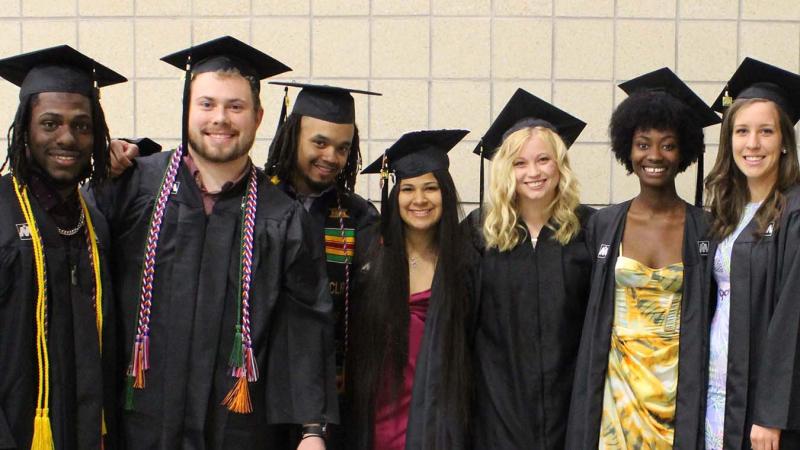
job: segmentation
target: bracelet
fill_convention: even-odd
[[[306,434],[315,434],[321,437],[325,435],[327,426],[326,424],[310,424],[308,425],[303,425],[302,429],[302,433],[305,437]]]
[[[301,439],[301,441],[307,439],[305,438],[313,437],[317,437],[321,439],[325,440],[325,437],[322,435],[314,433],[304,433]]]

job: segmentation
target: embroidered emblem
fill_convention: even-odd
[[[707,256],[709,251],[709,241],[697,241],[698,251],[701,256]]]
[[[344,219],[350,218],[350,217],[347,212],[347,209],[343,208],[337,208],[332,208],[328,209],[330,210],[329,218]]]
[[[180,181],[175,181],[172,187],[171,193],[172,195],[176,195],[178,193],[180,185]]]
[[[355,242],[355,230],[351,228],[346,228],[342,229],[336,228],[325,228],[325,250],[327,262],[346,264],[350,263],[354,254]]]
[[[598,258],[601,259],[605,259],[607,256],[610,246],[607,244],[602,244],[600,247],[598,254]]]
[[[770,222],[768,225],[764,234],[764,237],[770,237],[773,235],[774,229],[774,222]]]
[[[32,238],[30,231],[29,225],[26,223],[22,223],[24,224],[16,224],[16,226],[18,234],[20,240],[31,240]]]

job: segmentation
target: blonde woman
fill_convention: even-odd
[[[473,428],[474,449],[563,449],[571,387],[589,285],[591,259],[585,246],[583,228],[593,209],[579,204],[578,182],[570,168],[565,141],[573,142],[586,124],[519,89],[482,141],[491,148],[502,138],[502,144],[493,152],[488,206],[482,232],[486,247],[481,262],[481,297],[475,337],[476,389]]]

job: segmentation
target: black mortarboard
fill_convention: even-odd
[[[123,140],[129,143],[136,144],[139,150],[139,156],[147,156],[156,153],[160,152],[162,150],[162,146],[154,141],[150,139],[145,137],[146,138],[131,139],[133,138],[123,138]]]
[[[92,90],[96,87],[103,87],[127,81],[123,76],[67,45],[61,45],[10,57],[0,60],[0,76],[20,87],[20,100],[29,95],[46,92],[56,92],[77,93],[92,98]]]
[[[470,132],[468,130],[452,129],[443,129],[441,130],[429,130],[409,132],[403,135],[378,158],[360,172],[363,174],[380,173],[382,194],[381,203],[382,216],[387,218],[388,204],[388,180],[390,172],[394,174],[396,181],[422,175],[426,173],[449,168],[449,161],[448,152]],[[382,220],[382,232],[385,241],[386,238],[385,227],[389,220]]]
[[[404,135],[383,153],[384,154],[362,170],[361,174],[380,173],[385,169],[389,173],[394,173],[397,180],[418,176],[430,172],[449,168],[448,152],[470,132],[466,130],[444,130],[430,130],[409,132]]]
[[[754,59],[746,57],[729,80],[724,91],[720,93],[712,106],[714,110],[722,113],[727,106],[735,99],[763,98],[774,102],[787,114],[793,123],[797,123],[800,118],[800,75]]]
[[[302,88],[297,97],[292,112],[299,115],[312,117],[329,122],[341,124],[355,124],[355,111],[352,93],[370,95],[383,95],[376,92],[324,85],[318,85],[290,82],[270,82],[270,84]],[[284,117],[280,117],[282,122]]]
[[[185,71],[190,64],[192,74],[195,74],[237,68],[242,75],[251,76],[259,80],[292,70],[289,67],[257,49],[230,36],[223,36],[162,57],[161,60]]]
[[[720,117],[671,70],[664,67],[619,84],[619,87],[629,95],[642,91],[665,92],[683,103],[691,115],[692,122],[701,129],[721,122]],[[698,159],[695,200],[696,206],[702,206],[702,201],[704,170],[704,157],[702,153]]]
[[[551,129],[559,135],[568,148],[572,145],[585,127],[586,123],[549,103],[524,90],[519,88],[505,105],[484,135],[473,153],[481,155],[485,158],[491,160],[499,147],[507,136],[518,130],[533,126],[543,126]]]
[[[188,126],[188,116],[191,78],[189,74],[196,74],[223,70],[236,69],[244,76],[250,76],[259,80],[289,71],[289,67],[257,49],[230,36],[223,36],[162,57],[161,60],[187,72],[184,81],[182,123],[182,147],[185,151],[187,146]]]
[[[585,127],[586,123],[549,103],[522,89],[518,88],[497,116],[476,147],[473,152],[489,160],[493,158],[502,143],[508,135],[524,128],[542,126],[550,129],[558,134],[568,148],[572,145]],[[479,208],[482,204],[484,195],[484,167],[482,159],[480,163],[479,190]]]
[[[670,69],[664,67],[619,84],[619,87],[629,95],[641,91],[648,91],[665,92],[685,104],[692,117],[692,121],[701,129],[721,122],[719,116]]]

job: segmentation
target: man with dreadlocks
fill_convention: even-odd
[[[304,437],[298,448],[305,450],[324,449],[322,423],[338,420],[334,380],[333,352],[326,338],[333,333],[332,308],[320,249],[312,243],[307,213],[252,164],[249,155],[263,112],[259,99],[260,80],[291,69],[260,51],[227,35],[169,55],[161,59],[185,71],[182,144],[175,150],[140,158],[96,198],[111,226],[115,264],[113,268],[126,354],[119,375],[127,378],[121,431],[128,449],[276,449],[274,424],[304,424]]]
[[[278,130],[269,150],[266,172],[282,190],[300,202],[312,217],[313,231],[318,247],[325,251],[330,291],[337,316],[335,342],[336,349],[337,385],[341,394],[344,384],[344,358],[347,345],[349,302],[358,266],[358,257],[367,249],[357,244],[371,242],[364,235],[366,228],[379,220],[377,210],[366,200],[353,191],[361,161],[358,130],[355,121],[354,100],[351,93],[374,95],[379,93],[329,86],[279,82],[270,82],[274,84],[302,88],[298,95],[291,114],[284,119],[288,103],[285,99]],[[339,439],[337,430],[333,427],[330,445],[335,446]],[[345,405],[340,405],[344,414]]]
[[[125,82],[125,78],[68,46],[63,45],[0,60],[0,76],[20,87],[18,111],[8,133],[8,155],[6,161],[11,173],[0,179],[0,286],[0,422],[0,448],[50,450],[115,448],[115,388],[113,381],[114,335],[106,254],[109,234],[105,220],[94,208],[88,206],[77,187],[88,179],[93,186],[103,181],[107,174],[109,132],[99,100],[99,87]]]

